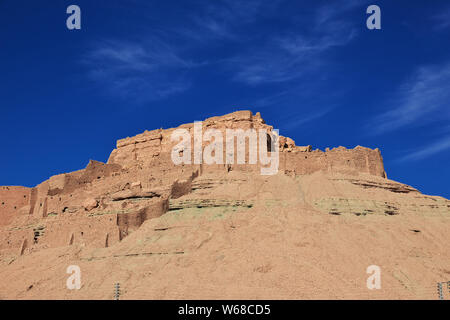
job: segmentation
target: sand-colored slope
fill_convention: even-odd
[[[122,299],[415,299],[437,299],[436,282],[450,280],[450,201],[439,197],[425,196],[413,188],[385,179],[362,174],[355,176],[316,174],[292,177],[283,174],[267,177],[241,172],[232,172],[221,176],[205,174],[193,180],[193,192],[171,201],[170,210],[159,218],[148,220],[123,240],[108,248],[95,248],[79,245],[35,250],[20,256],[2,255],[0,271],[0,298],[13,299],[113,299],[113,283],[120,282]],[[70,265],[79,265],[82,272],[82,289],[69,291],[66,286],[66,268]],[[381,269],[382,290],[368,290],[366,286],[366,270],[369,265],[378,265]]]

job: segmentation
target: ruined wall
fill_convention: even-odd
[[[80,196],[86,188],[90,186],[96,181],[110,177],[121,170],[120,165],[110,165],[91,160],[85,169],[70,173],[53,176],[48,180],[40,184],[31,190],[31,197],[29,213],[35,217],[41,218],[45,217],[49,214],[56,214],[63,213],[68,210],[74,210],[73,208],[82,206],[84,199]]]
[[[91,160],[85,169],[54,176],[33,188],[17,187],[0,187],[0,250],[30,250],[37,246],[54,247],[80,243],[91,246],[102,247],[120,240],[141,225],[146,220],[160,216],[168,210],[170,199],[175,199],[191,192],[194,179],[205,173],[215,173],[222,174],[232,171],[243,171],[260,175],[261,164],[256,164],[236,164],[237,156],[235,152],[235,164],[187,164],[175,165],[171,158],[172,149],[180,141],[171,141],[172,132],[178,128],[188,130],[193,146],[194,132],[194,124],[190,123],[166,130],[161,129],[145,132],[134,137],[117,140],[117,148],[113,150],[106,164]],[[312,146],[296,146],[292,139],[280,136],[278,148],[279,152],[279,172],[289,175],[305,175],[320,171],[331,173],[337,172],[355,175],[362,173],[385,177],[382,157],[378,149],[373,150],[359,146],[353,149],[348,149],[341,147],[326,151],[312,150]],[[266,124],[259,114],[254,115],[249,111],[239,111],[223,116],[209,118],[202,122],[203,131],[212,128],[219,130],[226,142],[226,129],[265,129],[268,133],[274,128]],[[247,163],[249,159],[247,144],[245,158]],[[203,148],[207,147],[209,142],[202,142]],[[226,159],[226,147],[222,158]]]
[[[10,223],[12,218],[18,215],[21,215],[29,212],[26,212],[30,209],[24,209],[24,207],[28,206],[30,201],[31,193],[31,188],[24,187],[18,186],[2,186],[0,189],[0,225],[6,225]]]
[[[115,243],[119,241],[119,229],[117,225],[117,214],[89,215],[88,214],[81,216],[79,215],[65,218],[67,219],[49,219],[42,224],[43,230],[43,234],[34,240],[36,245],[48,247],[55,247],[71,245],[82,244],[86,246],[102,248]]]
[[[170,154],[173,148],[179,141],[171,141],[172,132],[178,129],[187,129],[191,137],[191,146],[194,142],[194,123],[182,125],[176,128],[172,128],[164,130],[160,129],[151,131],[147,131],[141,134],[123,139],[117,141],[117,148],[111,154],[107,163],[110,164],[119,164],[124,168],[129,168],[137,165],[142,166],[148,165],[150,161],[164,153],[168,154],[170,159]],[[221,131],[224,138],[226,129],[258,129],[262,128],[270,131],[274,128],[265,124],[259,113],[254,115],[249,111],[239,111],[224,116],[208,118],[202,122],[203,132],[211,128],[217,129]],[[203,147],[207,146],[209,142],[203,142]]]
[[[280,135],[279,142],[280,160],[279,171],[285,173],[299,175],[310,174],[317,171],[350,173],[355,174],[359,172],[372,174],[377,176],[386,177],[383,162],[380,151],[358,146],[352,150],[341,147],[325,151],[317,150],[313,151],[311,146],[296,146],[292,139]],[[111,153],[108,163],[119,164],[125,168],[136,166],[144,167],[149,165],[156,158],[162,157],[168,160],[160,167],[174,169],[170,156],[173,148],[179,141],[171,142],[171,136],[173,131],[179,128],[188,130],[191,137],[191,147],[194,142],[193,123],[165,130],[161,129],[145,132],[134,137],[117,140],[117,148]],[[259,113],[254,115],[249,111],[239,111],[225,116],[208,118],[203,123],[203,132],[210,128],[220,129],[225,143],[226,138],[225,129],[257,129],[261,128],[271,132],[274,127],[266,125]],[[236,151],[234,164],[215,164],[211,165],[203,164],[199,165],[201,172],[228,171],[232,170],[251,171],[259,171],[261,166],[258,164],[249,166],[236,164]],[[246,162],[248,162],[248,155],[249,145],[246,149]],[[210,142],[202,142],[203,150]],[[226,158],[224,149],[224,163]],[[235,140],[235,151],[237,142]]]
[[[284,152],[280,153],[280,169],[287,174],[302,175],[311,174],[317,171],[321,171],[331,173],[336,172],[350,174],[366,173],[386,178],[383,162],[380,151],[377,149],[374,150],[358,146],[353,149],[347,149],[343,147],[336,148],[325,152],[318,150],[307,152]]]
[[[11,228],[5,227],[0,234],[0,250],[9,251],[17,255],[22,246],[24,246],[24,249],[33,245],[34,232],[32,228],[22,227],[24,228]]]
[[[168,211],[169,207],[168,199],[160,199],[145,207],[131,213],[125,214],[117,214],[117,226],[119,227],[121,239],[127,235],[131,231],[138,229],[146,220],[159,217]]]

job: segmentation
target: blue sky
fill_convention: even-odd
[[[165,128],[243,109],[257,111],[284,136],[292,137],[298,145],[312,144],[314,148],[364,146],[381,149],[388,178],[414,186],[425,193],[450,198],[450,1],[355,1],[347,0],[319,1],[250,0],[242,1],[200,1],[98,0],[47,1],[0,0],[0,130],[2,141],[0,184],[34,186],[52,175],[84,168],[90,159],[106,161],[118,139],[161,127]],[[81,30],[68,30],[66,9],[71,3],[81,7]],[[374,3],[381,8],[381,30],[368,30],[366,8]]]

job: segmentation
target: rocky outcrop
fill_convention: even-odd
[[[98,233],[93,230],[102,230],[108,233],[108,247],[113,245],[138,228],[144,221],[160,216],[169,210],[196,207],[204,208],[217,207],[250,207],[254,204],[252,199],[228,198],[222,194],[208,198],[208,192],[230,188],[242,188],[254,176],[260,176],[260,165],[246,164],[189,164],[175,165],[171,159],[171,153],[176,141],[171,141],[172,133],[177,129],[186,129],[194,139],[194,122],[174,128],[148,131],[138,135],[119,140],[106,163],[91,160],[84,169],[51,177],[34,188],[16,187],[0,187],[0,225],[10,230],[0,241],[0,248],[17,250],[24,239],[28,239],[28,247],[40,245],[50,247],[67,245],[69,237],[71,242],[104,247],[106,242],[104,232]],[[279,174],[290,176],[302,176],[320,172],[329,174],[340,173],[355,176],[366,174],[379,177],[386,177],[380,151],[361,147],[350,149],[341,147],[325,151],[313,150],[312,146],[297,146],[291,138],[280,136],[278,141],[279,161]],[[253,114],[249,111],[238,111],[227,115],[208,118],[202,122],[202,134],[208,129],[217,129],[225,135],[227,129],[263,129],[271,134],[273,127],[266,124],[259,113]],[[397,193],[416,192],[415,189],[406,186],[386,183],[383,187],[373,183],[354,180],[363,188],[385,188]],[[33,227],[27,229],[26,225],[44,225],[46,231],[34,241]],[[236,180],[219,178],[198,179],[206,174],[212,177],[230,176],[233,172],[247,175]],[[195,194],[197,198],[189,198],[189,194]],[[79,226],[86,223],[89,229]],[[206,141],[203,148],[209,145]]]
[[[188,199],[184,200],[171,200],[169,204],[169,210],[179,210],[189,208],[203,208],[224,207],[238,207],[251,208],[253,205],[252,201],[241,200],[221,199]]]
[[[170,135],[177,129],[187,129],[191,134],[195,124],[185,124],[176,128],[147,131],[137,136],[120,140],[106,163],[91,160],[85,169],[54,176],[33,188],[0,186],[0,296],[4,298],[111,299],[111,284],[120,281],[126,298],[136,299],[217,298],[317,299],[326,298],[429,298],[436,293],[436,281],[443,281],[448,274],[450,201],[440,197],[423,195],[413,187],[387,179],[380,151],[362,147],[315,150],[309,145],[298,147],[292,139],[280,135],[277,148],[270,142],[270,153],[279,153],[279,169],[276,175],[261,175],[259,164],[173,164],[170,153],[174,145]],[[214,128],[221,132],[231,129],[257,129],[274,130],[258,114],[254,115],[249,111],[241,111],[203,121],[203,130]],[[84,273],[82,290],[67,290],[65,286],[67,265],[80,265]],[[367,265],[378,264],[383,270],[383,290],[366,290]]]

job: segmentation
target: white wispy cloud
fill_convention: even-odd
[[[411,125],[423,124],[435,121],[440,121],[450,117],[450,63],[444,65],[421,67],[401,86],[393,103],[394,107],[371,120],[368,126],[373,134],[378,134],[390,131]]]
[[[231,0],[225,1],[217,0],[200,7],[190,15],[183,25],[161,26],[159,30],[163,36],[143,37],[145,41],[118,40],[101,42],[84,56],[85,65],[89,67],[89,77],[114,94],[143,101],[160,99],[190,88],[189,71],[196,67],[207,64],[216,66],[229,75],[232,80],[251,85],[270,83],[279,83],[293,80],[312,73],[330,62],[330,58],[325,54],[333,49],[348,44],[356,35],[354,22],[349,23],[344,16],[348,11],[362,5],[360,1],[352,0],[321,6],[312,11],[290,15],[280,7],[286,2],[282,0],[265,1],[261,0]],[[223,56],[210,56],[204,54],[210,46],[225,41],[234,43],[236,51],[224,52]],[[284,20],[280,24],[280,32],[273,30],[259,31],[258,22],[267,19]],[[192,56],[201,56],[211,61],[200,63],[186,59],[186,51]],[[277,16],[284,13],[286,19]],[[168,39],[172,45],[168,45]]]
[[[279,129],[287,131],[296,129],[302,126],[308,125],[315,122],[329,114],[333,110],[339,107],[339,101],[342,96],[348,94],[348,92],[340,90],[335,91],[326,89],[322,83],[312,82],[301,82],[301,84],[289,85],[286,89],[256,100],[252,100],[252,104],[258,111],[264,109],[264,113],[269,112],[273,113],[273,117],[278,123]],[[327,95],[317,95],[317,92],[323,92],[326,91]],[[280,111],[285,109],[290,111],[286,113]]]
[[[447,8],[443,10],[438,14],[432,17],[432,21],[434,24],[434,28],[438,30],[441,30],[446,29],[450,27],[450,7],[447,7]]]
[[[351,0],[351,4],[336,5],[318,8],[314,18],[308,20],[309,23],[297,27],[295,31],[287,34],[273,34],[262,46],[251,49],[230,60],[230,67],[234,69],[237,65],[239,69],[233,79],[247,84],[254,85],[265,83],[284,82],[299,78],[329,62],[324,54],[333,48],[346,45],[357,35],[355,26],[341,17],[346,12],[356,7],[356,2]]]
[[[284,82],[298,78],[318,68],[327,62],[325,58],[320,55],[324,53],[330,48],[345,45],[355,36],[355,31],[346,32],[344,37],[326,35],[315,37],[293,36],[295,37],[281,37],[276,39],[272,39],[265,48],[258,50],[253,54],[243,55],[230,60],[230,64],[237,65],[240,69],[235,76],[236,80],[252,85],[267,83]]]
[[[404,156],[397,159],[397,162],[414,161],[421,160],[432,156],[436,154],[450,149],[450,136],[446,136],[442,138],[429,145],[424,148],[420,148],[420,150],[415,151],[411,152]]]
[[[282,125],[281,129],[288,131],[291,130],[296,129],[303,125],[316,121],[321,118],[328,114],[332,109],[333,111],[333,107],[327,107],[312,113],[290,116],[289,119],[285,119],[282,123]]]
[[[335,21],[341,18],[342,15],[351,10],[357,8],[367,7],[367,5],[372,1],[364,0],[345,0],[347,1],[342,1],[326,2],[326,4],[318,8],[315,18],[315,27],[321,27],[325,23],[329,21]]]
[[[198,64],[180,57],[176,50],[160,40],[154,38],[140,42],[116,41],[103,41],[96,44],[94,48],[85,55],[82,61],[87,68],[89,77],[107,91],[119,96],[139,102],[143,102],[160,99],[187,89],[190,84],[184,73]]]
[[[277,7],[281,0],[264,1],[262,0],[229,0],[225,1],[217,0],[206,3],[208,4],[203,6],[201,12],[198,12],[191,17],[195,25],[187,30],[183,30],[184,33],[189,35],[197,40],[202,40],[213,38],[224,38],[229,40],[242,41],[242,34],[238,31],[240,26],[253,22],[261,15],[263,16],[268,13],[272,13],[273,9]]]

